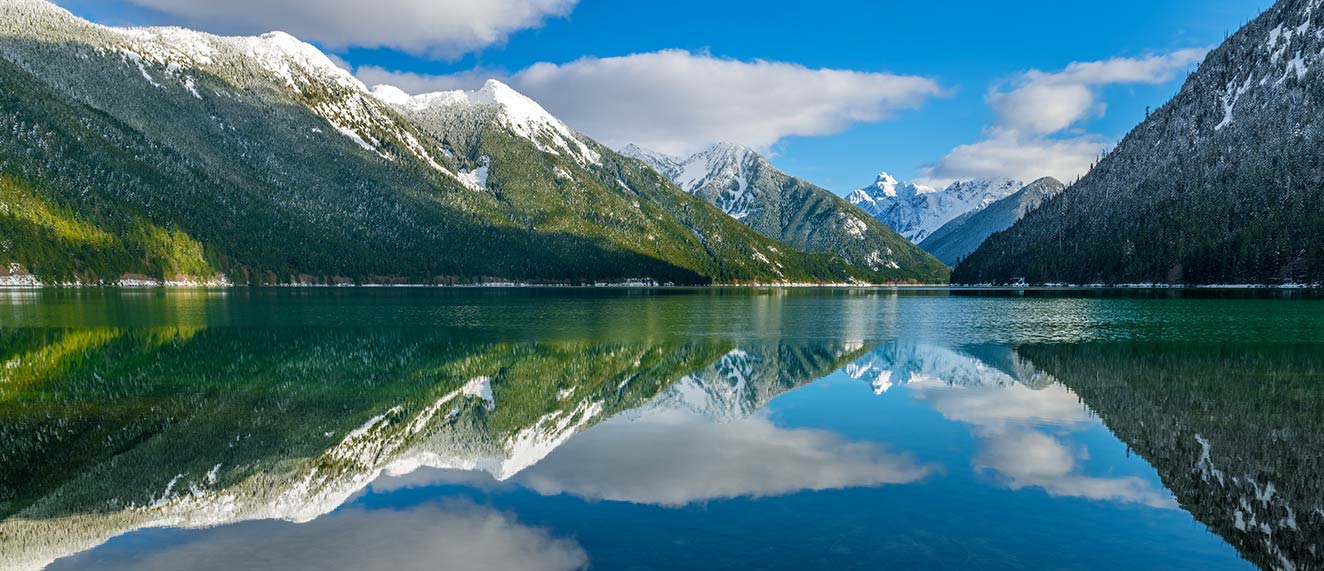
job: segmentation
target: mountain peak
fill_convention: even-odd
[[[1043,190],[1055,194],[1064,189],[1066,185],[1054,177],[1046,176],[1035,180],[1024,187],[1022,190]]]
[[[893,197],[897,196],[897,188],[900,182],[887,172],[883,171],[877,176],[873,186],[880,193],[884,196]]]
[[[707,163],[710,169],[735,168],[751,159],[763,160],[759,154],[747,146],[731,142],[718,142],[711,145],[706,149],[692,156],[689,160],[701,159]]]
[[[479,106],[493,107],[499,110],[499,121],[518,135],[535,143],[540,150],[553,154],[566,154],[581,162],[596,164],[600,162],[600,155],[586,145],[574,131],[543,108],[540,104],[499,80],[489,78],[480,89],[472,91],[456,90],[411,95],[395,86],[381,85],[374,87],[372,93],[378,100],[398,108],[416,112],[432,109],[443,109],[455,112],[462,112],[464,108]]]
[[[880,224],[872,221],[862,212],[845,204],[839,196],[779,170],[756,151],[743,144],[725,141],[714,143],[689,156],[673,157],[632,144],[621,146],[620,153],[643,162],[687,192],[705,200],[764,235],[805,251],[838,255],[862,271],[894,275],[905,274],[925,276],[918,280],[928,280],[944,271],[940,263]],[[872,201],[867,193],[856,191],[849,202]],[[897,182],[885,173],[881,177]]]
[[[916,244],[948,222],[961,215],[984,208],[996,201],[1014,193],[1023,186],[1020,182],[1007,179],[979,179],[955,182],[941,191],[909,182],[899,181],[887,172],[881,172],[873,184],[850,194],[847,199]]]
[[[737,143],[726,141],[719,141],[709,146],[706,152],[712,153],[741,155],[756,154],[750,147]]]
[[[664,177],[670,179],[674,172],[685,159],[638,146],[632,143],[621,147],[618,151],[621,155],[639,160],[643,162]]]

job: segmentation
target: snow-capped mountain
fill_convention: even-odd
[[[753,179],[761,170],[774,168],[756,152],[742,145],[722,141],[686,158],[673,157],[660,153],[646,150],[634,145],[628,145],[620,150],[623,155],[640,159],[688,192],[709,201],[734,218],[742,219],[763,208],[763,202],[767,200],[767,192],[756,185]]]
[[[441,121],[475,109],[489,109],[496,120],[517,134],[533,142],[541,151],[553,154],[566,154],[582,164],[601,164],[601,155],[586,144],[580,135],[545,110],[541,105],[498,80],[489,79],[480,90],[436,92],[412,96],[393,86],[377,85],[372,92],[375,97],[408,115],[415,115],[421,123],[428,120]]]
[[[154,283],[447,283],[484,281],[709,283],[718,282],[827,282],[935,279],[915,265],[884,276],[827,256],[810,255],[758,234],[646,169],[574,131],[533,101],[497,81],[475,91],[410,96],[388,86],[371,90],[316,48],[279,31],[257,37],[223,37],[177,28],[116,28],[89,23],[44,0],[2,0],[0,6],[0,127],[0,183],[7,196],[21,196],[21,208],[46,211],[58,203],[61,220],[48,222],[92,236],[74,258],[50,254],[71,249],[40,221],[3,229],[21,246],[0,253],[6,283],[118,283],[129,278]]]
[[[1007,283],[1023,277],[1031,283],[1324,284],[1324,163],[1318,159],[1324,140],[1324,98],[1324,4],[1317,0],[1280,0],[1213,49],[1170,101],[1150,114],[1081,180],[1005,232],[997,234],[964,260],[953,277],[963,283]]]
[[[918,244],[943,225],[964,214],[980,210],[999,200],[1012,194],[1024,186],[1020,181],[1005,179],[980,179],[956,182],[941,190],[908,182],[902,182],[883,171],[872,185],[853,191],[846,199],[913,242]]]
[[[687,157],[675,157],[631,145],[622,148],[620,154],[638,159],[687,192],[704,199],[761,234],[809,252],[834,254],[883,281],[941,281],[942,265],[882,224],[829,191],[782,172],[752,149],[735,143],[718,143]]]

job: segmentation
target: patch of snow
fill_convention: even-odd
[[[151,85],[158,88],[164,87],[156,81],[147,71],[145,64],[141,55],[134,52],[126,51],[122,53],[127,59],[136,65],[142,76]]]
[[[331,126],[362,148],[368,151],[372,152],[376,151],[375,147],[370,144],[361,137],[358,133],[351,129],[334,124]]]
[[[492,378],[485,376],[480,376],[472,379],[465,384],[461,389],[461,393],[468,397],[479,398],[486,402],[489,408],[494,407],[495,402],[491,386]]]
[[[1275,49],[1279,40],[1282,37],[1284,29],[1281,23],[1270,32],[1267,42],[1267,46],[1270,51]]]
[[[540,150],[552,154],[566,154],[582,164],[601,164],[600,154],[588,147],[574,131],[553,116],[537,103],[501,82],[493,79],[487,81],[481,89],[474,91],[454,91],[429,93],[412,96],[393,86],[376,86],[371,93],[380,101],[404,110],[421,111],[436,107],[457,106],[490,106],[500,110],[499,121],[517,135],[530,141]]]
[[[842,220],[845,231],[850,235],[858,239],[863,239],[868,228],[865,222],[862,221],[846,212],[842,212],[838,215]]]
[[[604,410],[601,402],[584,402],[571,411],[556,411],[543,416],[531,426],[518,432],[506,441],[507,459],[503,462],[495,475],[498,480],[505,480],[531,466],[537,463],[588,424]]]
[[[1231,123],[1233,119],[1233,112],[1236,104],[1240,97],[1250,90],[1252,84],[1253,74],[1247,76],[1245,81],[1239,88],[1234,81],[1229,82],[1225,92],[1221,97],[1222,104],[1225,115],[1221,122],[1214,127],[1215,131],[1220,130]]]
[[[149,287],[159,287],[163,285],[162,282],[148,279],[124,278],[115,282],[116,287],[126,288]]]
[[[1201,476],[1202,481],[1208,482],[1213,481],[1217,481],[1220,485],[1224,485],[1224,476],[1221,470],[1215,469],[1210,458],[1211,447],[1210,442],[1197,433],[1194,437],[1201,448],[1201,454],[1196,467]]]
[[[179,481],[185,474],[178,474],[169,481],[161,496],[155,499],[150,505],[150,507],[157,508],[165,506],[174,497],[173,489]]]
[[[1304,79],[1308,69],[1304,62],[1299,50],[1292,59],[1287,62],[1283,76],[1274,85],[1281,84],[1294,72],[1298,80]]]
[[[479,159],[479,166],[472,171],[460,170],[456,177],[463,185],[472,190],[479,191],[486,190],[490,163],[490,158],[485,156]]]
[[[386,415],[382,414],[371,418],[359,427],[349,432],[343,440],[348,441],[358,438],[366,434],[374,428],[386,421]]]
[[[875,250],[870,252],[868,256],[865,257],[865,262],[868,267],[876,271],[882,268],[899,269],[899,265],[894,261],[890,259],[885,259],[879,251]]]

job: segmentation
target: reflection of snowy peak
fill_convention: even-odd
[[[662,412],[681,411],[718,422],[729,422],[750,416],[761,405],[750,381],[756,374],[755,367],[759,366],[761,358],[740,349],[735,349],[725,355],[710,367],[686,376],[664,391],[644,407],[625,413],[629,418],[641,418]]]
[[[278,470],[261,472],[230,485],[220,482],[217,475],[224,471],[248,471],[250,467],[217,464],[207,473],[175,475],[151,503],[99,514],[81,514],[49,519],[11,519],[0,523],[0,569],[35,571],[64,556],[93,547],[118,534],[147,527],[201,528],[261,519],[307,522],[332,511],[383,474],[404,475],[423,467],[487,471],[501,481],[536,463],[583,428],[602,419],[603,403],[585,400],[572,408],[553,411],[502,439],[475,428],[494,405],[489,392],[473,382],[420,407],[396,406],[349,432],[335,445],[312,459],[290,459]]]
[[[687,375],[663,391],[646,405],[622,414],[625,418],[634,420],[678,412],[694,415],[715,422],[730,422],[749,417],[771,400],[779,395],[821,378],[862,353],[864,345],[858,342],[843,342],[810,347],[780,345],[748,346],[731,350],[708,367]]]
[[[948,385],[968,387],[998,386],[1004,387],[1019,383],[1035,387],[1045,386],[1042,375],[1011,355],[1006,368],[1001,368],[982,358],[934,345],[898,342],[880,347],[845,367],[843,371],[852,378],[869,382],[876,394],[882,394],[894,386],[907,384],[920,379],[937,379]]]
[[[674,380],[677,371],[706,366],[718,352],[708,347],[611,346],[610,363],[592,362],[599,374],[587,379],[582,373],[594,352],[534,343],[515,347],[480,346],[414,371],[437,381],[417,384],[419,389],[393,393],[394,386],[372,386],[379,392],[359,397],[370,404],[350,414],[366,419],[331,430],[307,422],[301,413],[290,414],[277,431],[267,430],[265,414],[253,419],[238,415],[225,422],[187,418],[154,430],[148,443],[116,450],[104,461],[75,466],[52,490],[42,489],[17,511],[0,520],[0,570],[37,570],[64,556],[96,546],[113,536],[148,527],[199,528],[260,519],[306,522],[332,511],[382,475],[401,476],[423,468],[481,470],[503,481],[535,464],[582,430],[620,411],[646,402]],[[236,405],[251,386],[239,381],[240,390],[220,392],[199,409],[252,410]],[[296,392],[277,401],[300,411],[326,403]],[[314,358],[293,351],[276,353],[278,364],[312,362]],[[156,447],[194,450],[191,456],[164,459]],[[361,355],[371,364],[402,358],[384,351]],[[410,359],[421,359],[411,349],[390,344]],[[0,441],[17,432],[0,430]],[[29,444],[41,436],[22,436]]]

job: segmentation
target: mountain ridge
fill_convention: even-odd
[[[1006,229],[1047,200],[1065,190],[1065,186],[1055,178],[1043,177],[1027,185],[1014,193],[983,208],[965,213],[940,227],[918,244],[944,263],[953,266],[975,249],[994,233]]]
[[[979,210],[1015,192],[1025,185],[1019,181],[1002,178],[956,181],[941,190],[898,180],[885,171],[880,173],[873,184],[850,193],[846,199],[917,245],[943,225],[968,212]]]
[[[683,190],[716,206],[732,218],[740,221],[764,236],[778,240],[805,251],[839,256],[875,280],[927,283],[945,283],[947,271],[943,265],[880,222],[833,193],[781,171],[754,150],[735,143],[719,142],[686,157],[674,157],[632,145],[622,147],[621,154],[637,159],[676,184]]]
[[[1317,0],[1281,0],[1233,34],[1208,55],[1173,98],[1150,114],[1082,179],[1007,230],[994,235],[954,270],[954,283],[1009,283],[1023,277],[1028,283],[1205,285],[1212,284],[1324,285],[1324,217],[1317,215],[1324,200],[1324,172],[1314,154],[1324,141],[1324,84],[1319,65],[1324,47],[1324,14]]]
[[[0,5],[0,82],[13,97],[0,104],[0,123],[19,136],[0,142],[0,198],[11,208],[0,214],[0,226],[10,238],[0,245],[6,283],[83,284],[141,284],[566,283],[834,283],[882,280],[827,254],[806,254],[759,235],[629,160],[565,127],[532,102],[500,83],[489,83],[442,123],[426,124],[405,117],[415,110],[398,108],[373,92],[315,48],[281,32],[252,38],[215,36],[177,28],[113,28],[87,22],[44,0],[15,0]],[[907,272],[896,272],[895,281],[915,281]]]

